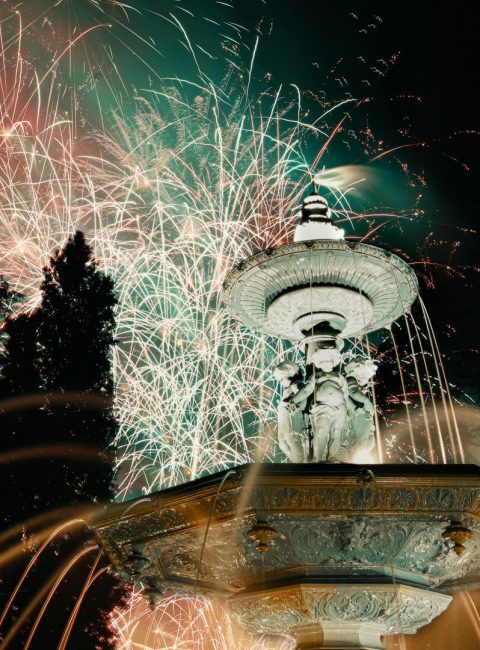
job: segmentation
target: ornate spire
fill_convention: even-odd
[[[300,221],[295,230],[294,239],[295,242],[320,239],[333,240],[344,239],[344,230],[334,225],[331,216],[331,211],[325,198],[318,194],[315,181],[312,181],[313,188],[311,194],[305,197],[300,211],[298,215]]]

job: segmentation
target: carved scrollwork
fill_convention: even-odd
[[[403,633],[412,634],[441,614],[449,604],[451,597],[445,596],[441,599],[440,594],[428,594],[428,592],[420,597],[415,594],[402,594],[391,600],[385,610],[382,618],[385,624],[386,634],[392,634]]]
[[[237,509],[240,495],[240,490],[233,491],[233,490],[221,494],[217,497],[213,514],[224,514],[235,513]]]
[[[474,489],[469,489],[464,492],[459,499],[460,503],[460,508],[463,510],[467,510],[480,511],[480,490]]]
[[[294,549],[296,562],[301,563],[305,562],[315,564],[320,564],[341,558],[341,548],[344,544],[345,539],[344,535],[345,527],[345,521],[328,522],[322,521],[320,525],[315,524],[308,526],[301,522],[294,523],[288,527],[282,528],[285,532],[291,548]]]
[[[399,510],[411,510],[416,504],[417,500],[417,496],[414,490],[410,489],[402,488],[398,488],[391,492],[388,498],[388,504],[392,509]]]
[[[355,591],[349,592],[345,590],[321,590],[310,589],[305,591],[305,598],[315,621],[328,622],[351,621],[359,622],[376,620],[377,622],[384,614],[385,608],[395,597],[394,593],[380,593],[369,591]]]
[[[310,491],[309,497],[309,501],[313,507],[319,509],[319,510],[330,509],[334,510],[338,508],[341,500],[340,495],[337,491],[331,488],[324,488]]]
[[[374,585],[367,587],[356,585],[324,585],[318,586],[297,585],[283,588],[270,595],[265,592],[231,600],[231,609],[241,625],[252,632],[261,633],[271,633],[276,631],[293,632],[295,627],[315,624],[326,625],[334,623],[372,623],[377,626],[383,626],[385,635],[403,632],[412,633],[428,623],[445,610],[451,600],[450,596],[439,594],[418,588],[388,585]]]
[[[310,619],[304,602],[301,593],[293,591],[289,593],[285,593],[257,598],[232,601],[231,609],[240,625],[244,628],[254,633],[277,633],[309,623]]]
[[[305,489],[299,489],[290,487],[273,490],[270,497],[270,501],[272,509],[286,508],[291,509],[299,509],[305,506],[306,500],[306,493]]]
[[[446,488],[436,488],[428,491],[425,497],[425,504],[428,509],[445,510],[451,509],[454,503],[455,496],[453,492]]]
[[[401,579],[422,579],[434,588],[447,580],[457,585],[468,576],[477,575],[480,567],[480,482],[464,481],[463,477],[424,477],[425,469],[410,484],[402,477],[379,478],[361,485],[357,482],[355,471],[345,479],[345,467],[337,477],[331,468],[304,476],[278,466],[268,477],[258,479],[243,513],[238,513],[238,498],[242,490],[240,474],[225,483],[216,500],[200,570],[200,578],[209,590],[222,595],[225,591],[236,592],[261,580],[280,580],[302,575],[331,576],[334,567],[339,573],[371,576],[393,572]],[[116,570],[141,581],[156,575],[159,586],[166,589],[173,583],[190,583],[195,577],[206,524],[219,484],[201,485],[197,494],[192,487],[183,494],[175,490],[171,501],[168,492],[150,496],[148,503],[114,504],[93,526]],[[262,563],[256,550],[245,535],[257,519],[265,519],[277,532]],[[455,552],[454,546],[458,539],[452,535],[452,522],[471,531],[469,538],[462,541],[462,553]],[[132,555],[135,548],[140,549],[150,564]]]
[[[355,489],[352,494],[351,501],[352,508],[360,510],[365,509],[371,509],[375,508],[379,499],[379,495],[377,490],[366,486],[364,487],[360,487]]]

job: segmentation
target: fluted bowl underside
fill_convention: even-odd
[[[309,312],[329,312],[340,315],[346,322],[342,337],[358,336],[388,326],[410,309],[418,293],[418,282],[414,273],[402,259],[377,247],[364,244],[344,241],[316,240],[285,245],[275,249],[261,252],[242,262],[234,268],[225,281],[223,299],[231,315],[248,327],[262,333],[292,340],[302,340],[303,334],[295,325],[296,320]],[[310,290],[300,301],[299,290]]]

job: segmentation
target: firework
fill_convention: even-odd
[[[272,425],[274,385],[268,381],[273,360],[285,353],[281,344],[241,330],[223,311],[220,298],[223,280],[230,267],[259,249],[277,245],[288,240],[296,204],[313,174],[303,152],[313,136],[318,167],[327,139],[337,131],[343,118],[328,110],[333,122],[329,131],[302,122],[297,101],[269,93],[253,104],[241,89],[225,84],[220,87],[193,87],[182,94],[179,83],[153,95],[149,101],[139,98],[134,119],[129,123],[121,113],[109,135],[96,133],[97,155],[80,155],[75,148],[72,123],[58,118],[58,109],[46,114],[43,125],[12,126],[3,144],[7,155],[2,160],[2,257],[3,269],[29,297],[29,306],[36,304],[41,265],[75,228],[84,229],[103,265],[115,280],[120,302],[117,315],[119,344],[114,359],[120,432],[117,442],[120,499],[139,491],[148,492],[252,459]],[[338,190],[333,208],[346,211],[350,209],[343,190]],[[274,454],[273,445],[267,449],[267,458]]]
[[[226,606],[219,602],[199,597],[195,599],[179,596],[170,596],[160,603],[153,611],[140,593],[133,593],[128,608],[122,611],[115,611],[112,616],[113,629],[118,637],[118,650],[129,650],[133,648],[152,648],[196,650],[291,650],[295,645],[291,639],[249,635],[235,626],[230,619]]]
[[[411,138],[389,146],[367,126],[354,129],[354,118],[373,102],[371,97],[355,99],[337,65],[328,73],[343,90],[339,100],[328,102],[323,91],[307,94],[271,86],[269,72],[261,89],[253,85],[259,28],[252,34],[228,17],[228,3],[217,3],[212,14],[199,15],[194,7],[173,1],[163,12],[138,11],[125,3],[107,0],[75,0],[78,17],[68,18],[72,2],[33,3],[19,14],[12,9],[0,28],[0,268],[15,288],[26,294],[25,310],[37,305],[42,266],[78,227],[84,231],[106,272],[113,276],[118,294],[118,345],[114,353],[117,413],[120,424],[117,445],[118,499],[149,492],[260,457],[279,461],[273,439],[277,387],[271,378],[272,368],[284,355],[301,356],[277,341],[244,330],[228,318],[221,304],[221,287],[227,271],[254,252],[289,242],[299,201],[313,177],[322,184],[335,215],[358,240],[381,241],[389,227],[404,233],[413,219],[424,218],[420,200],[425,188],[424,176],[414,173],[400,158],[413,147],[427,148],[427,143]],[[141,594],[134,594],[128,608],[113,613],[112,624],[124,649],[137,647],[236,649],[291,648],[291,642],[248,638],[234,628],[223,605],[198,598],[169,597],[152,612]],[[386,450],[394,460],[425,462],[430,451],[426,443],[413,448],[409,434],[424,427],[414,362],[434,364],[430,350],[422,356],[418,350],[403,349],[404,385],[399,394],[387,396],[381,418],[393,425],[385,431]],[[156,35],[144,36],[146,23],[154,18],[178,37],[194,74],[179,80],[167,65],[157,68],[149,63],[150,54],[161,54]],[[438,263],[431,259],[431,250],[444,245],[432,238],[412,262],[431,285]],[[411,208],[390,209],[387,194],[379,200],[379,185],[390,189],[396,184],[411,189]],[[130,53],[147,90],[131,92],[131,84],[120,62],[126,50]],[[201,20],[211,29],[201,43],[190,38],[187,21]],[[221,81],[213,81],[206,64],[221,53],[227,67]],[[368,341],[367,348],[383,357],[396,359],[391,343]],[[437,381],[426,395],[425,411],[431,414],[434,394],[447,392]],[[468,272],[451,261],[441,268],[452,274]],[[394,61],[384,61],[372,72],[383,76]],[[340,142],[343,159],[331,153]],[[342,165],[346,161],[361,160],[365,165]],[[440,417],[445,432],[454,425]],[[39,63],[35,48],[41,47],[43,62]],[[356,341],[351,351],[365,351]],[[429,375],[423,365],[417,374]]]
[[[264,445],[264,439],[273,439],[276,387],[271,378],[271,367],[288,352],[280,342],[247,332],[229,319],[221,306],[221,287],[226,274],[233,266],[256,251],[288,242],[301,196],[314,176],[323,185],[335,214],[361,240],[378,238],[390,224],[403,229],[418,209],[395,211],[372,205],[369,210],[359,209],[359,200],[377,177],[371,166],[346,166],[323,170],[327,160],[332,168],[332,149],[339,140],[361,148],[369,160],[396,156],[402,149],[378,144],[370,128],[353,131],[351,116],[364,109],[365,101],[348,97],[329,103],[322,97],[305,98],[294,88],[291,93],[265,85],[259,93],[251,91],[258,37],[250,38],[250,54],[245,66],[232,44],[228,57],[229,66],[222,82],[215,85],[200,68],[195,80],[170,80],[135,96],[129,114],[120,105],[109,118],[109,130],[91,130],[88,137],[78,138],[83,118],[80,105],[65,115],[63,104],[67,92],[59,92],[55,82],[72,55],[93,35],[87,24],[81,24],[81,38],[69,47],[58,47],[52,62],[40,73],[23,57],[24,24],[19,17],[17,38],[3,39],[4,47],[2,130],[0,166],[1,268],[14,286],[27,294],[26,308],[36,305],[42,265],[76,228],[84,230],[105,270],[113,276],[120,301],[117,314],[119,344],[114,352],[114,373],[117,386],[116,405],[120,428],[117,442],[118,498],[152,491],[251,460],[262,450],[266,459],[276,459],[275,443]],[[99,26],[113,7],[113,3],[86,3]],[[175,13],[167,25],[179,33],[195,62],[187,31]],[[123,6],[122,23],[115,28],[125,30],[133,13]],[[55,11],[63,11],[66,3],[56,3]],[[415,175],[404,169],[410,184]]]

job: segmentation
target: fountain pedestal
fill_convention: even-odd
[[[335,650],[375,650],[382,649],[383,645],[379,644],[380,635],[384,634],[382,627],[374,624],[350,624],[307,626],[304,628],[299,628],[294,635],[297,644],[295,650],[321,650],[327,648],[335,648]]]
[[[242,627],[254,633],[281,634],[286,632],[297,641],[298,648],[360,648],[372,650],[379,650],[383,648],[381,637],[393,633],[413,633],[445,610],[451,600],[450,596],[421,588],[395,584],[372,584],[368,582],[358,584],[324,583],[315,583],[290,585],[277,589],[268,589],[259,593],[235,596],[230,599],[230,607],[233,614]]]
[[[146,590],[146,596],[154,602],[170,593],[199,594],[226,600],[233,618],[244,628],[252,632],[288,636],[296,640],[299,648],[382,648],[381,635],[414,632],[445,610],[451,599],[446,593],[472,584],[480,567],[480,469],[474,466],[392,465],[371,465],[365,468],[339,464],[267,464],[238,467],[233,475],[223,472],[122,504],[112,504],[93,524],[97,536],[117,572]],[[365,484],[366,468],[372,481]],[[253,483],[249,477],[259,471]]]

